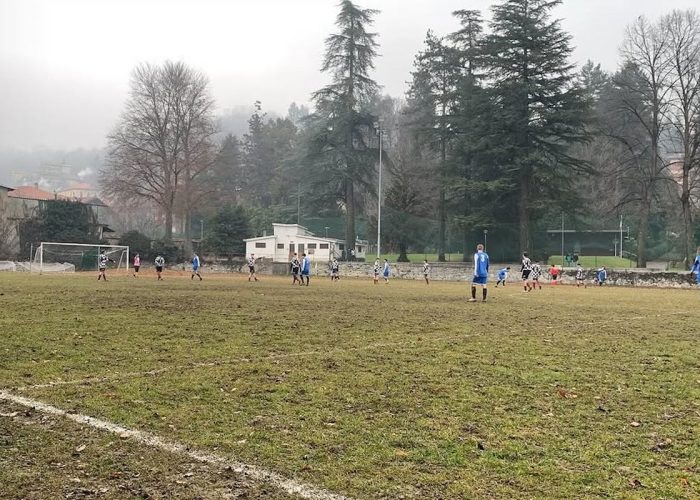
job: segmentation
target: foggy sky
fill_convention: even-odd
[[[130,72],[140,62],[160,63],[166,59],[181,60],[209,76],[218,111],[261,100],[264,109],[284,115],[290,102],[307,103],[310,94],[328,81],[319,71],[326,36],[333,31],[338,2],[329,0],[0,0],[0,149],[100,147],[117,119],[127,94]],[[357,0],[361,6],[381,9],[373,29],[380,34],[380,52],[374,76],[385,92],[397,97],[404,94],[415,54],[421,48],[427,29],[443,35],[457,28],[450,12],[457,9],[481,9],[488,18],[491,0]],[[692,8],[697,0],[567,0],[554,14],[564,20],[564,26],[574,37],[576,63],[591,59],[614,71],[625,26],[643,13],[652,18],[676,8]]]

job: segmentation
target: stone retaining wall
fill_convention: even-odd
[[[608,280],[605,286],[625,286],[675,288],[697,288],[695,276],[685,272],[659,272],[641,269],[608,270]],[[463,263],[431,263],[431,280],[464,282],[472,279],[473,268]],[[423,280],[422,263],[391,263],[391,279]],[[373,277],[373,263],[361,262],[340,262],[340,277],[369,278]],[[289,274],[289,264],[281,263],[260,262],[255,266],[260,275],[282,275]],[[209,272],[234,272],[247,273],[247,265],[237,263],[233,266],[216,265],[205,268]],[[313,263],[312,268],[314,276],[329,276],[329,271],[326,263]],[[576,269],[565,269],[560,281],[565,284],[575,284]],[[512,283],[519,282],[519,266],[511,264],[512,269],[508,281]],[[590,286],[594,284],[595,270],[587,270],[586,281]],[[490,282],[495,283],[495,271],[508,264],[493,264]],[[550,281],[546,277],[542,283]]]

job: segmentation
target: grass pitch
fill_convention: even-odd
[[[313,277],[310,287],[293,287],[288,279],[264,277],[252,284],[240,276],[205,276],[203,283],[169,272],[162,283],[147,274],[137,279],[121,275],[99,284],[93,275],[55,276],[0,275],[0,388],[67,409],[147,431],[196,448],[260,466],[338,493],[361,498],[509,498],[607,496],[646,497],[691,497],[700,495],[700,298],[699,291],[552,287],[526,294],[515,284],[493,290],[487,303],[466,304],[468,284],[397,280],[374,286],[370,280],[342,280],[339,284]],[[113,438],[83,428],[0,402],[0,482],[7,497],[103,496],[286,498],[272,487],[227,478],[230,472],[199,468],[172,455]]]

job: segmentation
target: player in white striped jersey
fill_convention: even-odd
[[[521,272],[523,283],[524,291],[528,292],[532,288],[530,280],[530,276],[532,271],[532,263],[529,257],[527,251],[522,254],[521,268]]]
[[[250,283],[252,277],[257,283],[258,279],[255,270],[255,264],[257,259],[254,256],[254,254],[251,254],[249,259],[248,260],[249,273],[248,280]]]
[[[429,285],[430,281],[430,273],[431,269],[427,259],[425,259],[423,265],[423,272],[424,278],[427,284]]]
[[[107,281],[106,273],[105,274],[108,262],[115,262],[107,256],[103,248],[98,256],[98,282],[101,278]]]
[[[531,277],[530,275],[532,285],[532,289],[538,288],[539,290],[543,289],[539,280],[542,274],[541,265],[536,262],[532,264],[531,271]]]
[[[577,288],[583,285],[585,289],[586,288],[585,279],[585,271],[582,267],[580,263],[578,265],[577,263],[576,274],[576,284]]]
[[[165,263],[164,257],[160,254],[159,253],[155,259],[155,266],[158,280],[162,280],[162,274]]]

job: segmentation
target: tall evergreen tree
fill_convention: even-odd
[[[447,220],[447,164],[451,146],[455,136],[454,119],[456,89],[460,75],[456,52],[442,39],[429,32],[426,36],[424,50],[417,55],[411,85],[408,93],[409,105],[407,112],[412,117],[411,124],[414,130],[436,154],[436,173],[439,188],[437,204],[438,222],[438,260],[444,263]]]
[[[569,61],[572,50],[570,43],[571,36],[562,30],[559,20],[551,19],[551,10],[560,4],[562,0],[503,0],[493,8],[492,34],[487,37],[485,50],[493,86],[494,95],[499,111],[495,118],[502,156],[510,159],[507,168],[516,188],[521,250],[529,250],[531,245],[531,219],[535,206],[532,201],[537,197],[542,200],[561,198],[563,193],[570,189],[574,171],[585,167],[584,163],[569,154],[569,146],[586,140],[586,102],[575,80],[574,67]]]
[[[367,111],[367,105],[378,90],[378,84],[369,76],[378,45],[376,41],[377,35],[367,31],[378,11],[359,7],[349,0],[342,0],[336,22],[339,32],[328,37],[326,41],[326,53],[321,70],[332,75],[332,83],[314,93],[312,97],[316,107],[314,115],[310,118],[307,142],[309,159],[314,165],[314,169],[322,178],[317,179],[318,185],[333,193],[341,203],[345,213],[345,232],[346,248],[348,255],[355,245],[356,187],[365,184],[376,162],[376,153],[371,150],[372,125],[375,120]]]

